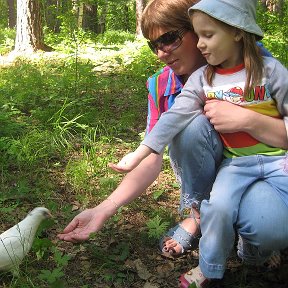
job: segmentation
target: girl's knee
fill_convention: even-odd
[[[216,198],[218,199],[208,200],[203,200],[201,206],[201,213],[203,213],[203,215],[210,215],[206,217],[217,217],[218,219],[222,219],[222,221],[225,221],[225,218],[231,220],[236,217],[233,215],[238,213],[234,212],[231,206],[231,203],[228,203],[224,201],[221,201],[221,197]]]

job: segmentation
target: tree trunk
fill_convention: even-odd
[[[137,36],[141,36],[142,35],[141,26],[141,20],[142,14],[144,7],[144,1],[142,0],[136,0],[136,34]]]
[[[62,6],[61,0],[44,0],[46,1],[42,1],[43,12],[42,14],[44,17],[44,19],[42,19],[42,24],[45,25],[51,30],[56,33],[58,33],[60,30],[59,19],[56,17],[59,16],[61,12],[62,14],[61,8],[61,4]]]
[[[91,32],[97,33],[98,15],[97,16],[98,10],[98,5],[96,4],[91,5],[89,4],[85,4],[84,7],[84,11],[83,28],[86,30],[93,31]]]
[[[261,0],[262,4],[262,6],[269,10],[271,12],[277,13],[281,14],[284,2],[284,0]]]
[[[124,14],[124,29],[127,31],[129,31],[130,26],[129,19],[129,10],[128,5],[124,5],[123,9],[124,11],[123,10]]]
[[[78,28],[83,28],[83,24],[84,10],[84,4],[81,2],[78,7]]]
[[[9,28],[13,29],[14,27],[15,29],[16,24],[16,20],[15,5],[15,1],[13,0],[7,0],[8,10],[8,24]]]
[[[26,53],[30,53],[40,49],[43,50],[49,50],[47,46],[43,43],[43,35],[41,19],[40,6],[40,0],[17,0],[17,24],[16,33],[15,48],[14,52]]]
[[[98,26],[97,31],[98,34],[103,34],[105,32],[106,28],[106,19],[107,11],[108,1],[106,0],[103,6],[101,14],[99,18]]]

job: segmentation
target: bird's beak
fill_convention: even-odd
[[[50,211],[48,211],[45,213],[45,217],[48,218],[53,218],[53,216]]]

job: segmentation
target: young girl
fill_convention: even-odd
[[[260,56],[256,41],[264,36],[255,21],[256,0],[203,0],[191,7],[189,11],[194,30],[199,38],[197,46],[209,64],[201,68],[191,75],[181,93],[176,99],[172,108],[162,115],[160,119],[135,152],[126,155],[117,165],[119,171],[129,171],[136,167],[149,153],[161,153],[165,147],[173,138],[178,133],[198,115],[202,114],[205,102],[209,99],[226,101],[258,113],[276,118],[282,118],[287,132],[288,98],[288,71],[275,59]],[[238,127],[241,132],[229,133],[221,133],[225,157],[219,169],[209,200],[203,200],[201,208],[201,230],[199,266],[180,277],[182,287],[188,287],[191,283],[195,283],[196,287],[204,287],[208,279],[222,279],[225,269],[226,261],[234,243],[234,231],[239,211],[239,204],[243,195],[251,185],[259,180],[266,182],[275,190],[275,197],[280,197],[287,209],[288,203],[288,181],[287,134],[281,147],[266,139],[267,135],[261,134],[261,128],[256,140],[249,134],[250,130],[245,131],[245,127]],[[257,264],[264,262],[272,253],[271,246],[265,246],[264,240],[263,243],[252,243],[258,250]],[[278,246],[281,250],[288,246],[287,240],[282,239]],[[209,115],[210,111],[205,115],[213,120],[213,115]],[[245,239],[249,239],[249,235],[245,235]],[[241,245],[245,245],[244,241],[240,241]],[[215,105],[220,103],[216,100]]]

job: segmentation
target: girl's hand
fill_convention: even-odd
[[[123,157],[119,163],[117,164],[109,163],[108,166],[116,172],[125,173],[132,171],[135,168],[141,163],[141,161],[153,152],[150,148],[144,145],[140,145],[134,152],[129,153]]]
[[[139,165],[139,164],[141,161],[136,152],[136,151],[132,152],[131,152],[124,156],[118,163],[119,164],[109,163],[108,165],[110,168],[117,172],[121,173],[125,173],[129,172]]]
[[[208,100],[204,107],[204,111],[206,116],[210,122],[214,127],[216,131],[223,133],[231,133],[241,131],[246,131],[246,124],[249,118],[249,114],[251,111],[242,107],[226,101],[216,100]]]
[[[138,164],[141,162],[137,156],[136,152],[131,152],[127,154],[117,163],[119,164],[109,163],[108,165],[110,168],[117,172],[124,173],[129,172],[139,165]]]

